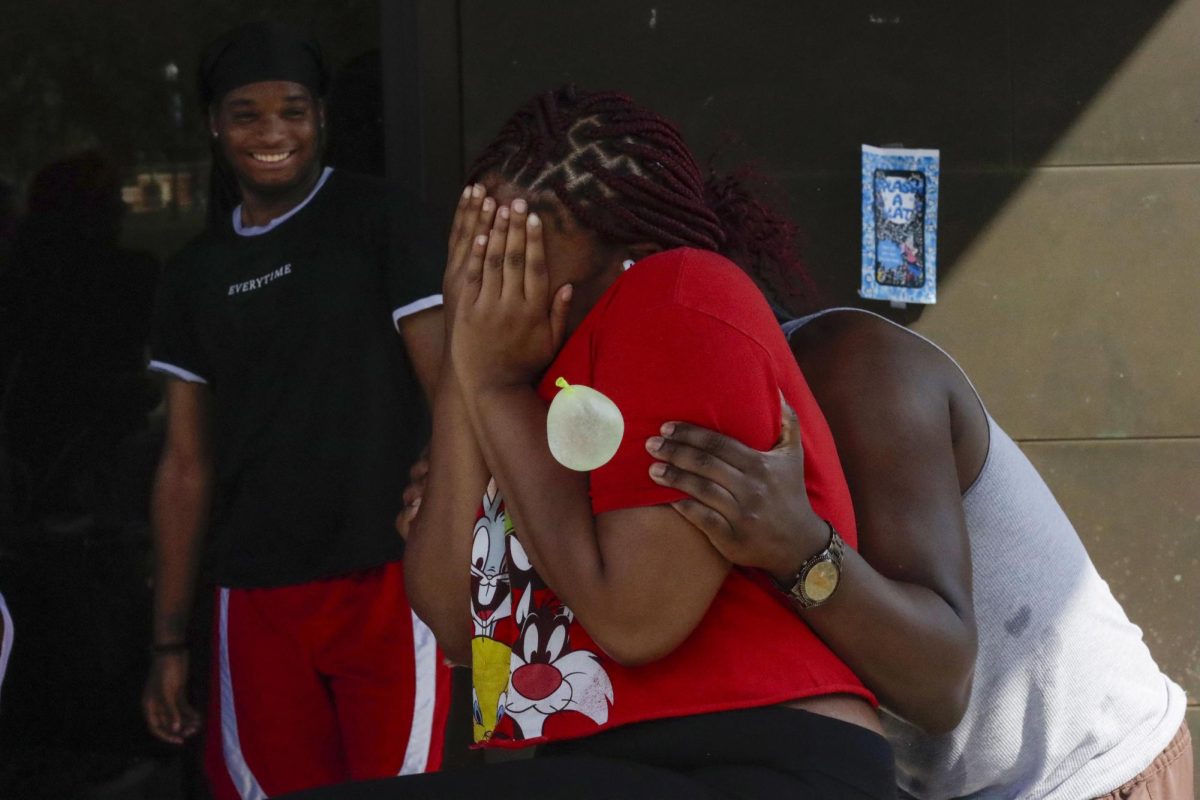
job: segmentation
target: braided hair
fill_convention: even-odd
[[[816,289],[794,248],[796,229],[791,222],[755,198],[745,186],[752,175],[748,170],[721,177],[701,169],[676,127],[665,118],[638,105],[625,94],[608,91],[586,91],[568,86],[542,93],[518,109],[469,170],[469,181],[477,181],[491,173],[530,192],[550,191],[579,223],[618,243],[652,242],[666,248],[686,246],[718,252],[738,264],[779,302],[799,314],[816,307]]]

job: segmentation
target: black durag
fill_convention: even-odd
[[[206,107],[221,100],[228,91],[248,84],[265,81],[291,81],[307,87],[315,99],[323,97],[328,87],[329,74],[321,47],[314,38],[286,25],[265,21],[245,24],[223,34],[206,49],[199,69],[199,92],[201,101]]]
[[[218,104],[229,91],[253,83],[267,81],[290,81],[305,86],[315,99],[323,98],[328,88],[329,72],[321,47],[314,38],[284,24],[262,21],[244,24],[225,33],[206,48],[198,73],[198,94],[206,112]],[[226,163],[218,145],[213,142],[213,163],[210,180],[208,217],[210,224],[224,222],[241,199],[235,177]]]

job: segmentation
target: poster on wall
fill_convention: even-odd
[[[862,145],[862,254],[860,295],[864,298],[902,303],[936,303],[937,216],[940,155],[937,149],[884,148]]]

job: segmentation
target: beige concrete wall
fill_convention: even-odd
[[[1100,571],[1135,622],[1164,670],[1188,690],[1193,738],[1200,742],[1200,451],[1200,46],[1200,0],[1180,0],[1162,17],[1049,149],[1037,155],[1038,110],[1048,102],[1042,72],[1072,56],[1052,35],[1014,37],[1012,110],[1015,160],[1032,168],[958,258],[936,306],[928,308],[913,327],[944,344],[972,375],[994,414],[1039,468],[1076,525]],[[983,174],[961,178],[942,195],[951,216],[966,199],[958,195],[1004,179]]]
[[[1045,475],[1114,590],[1167,673],[1200,699],[1200,256],[1200,0],[1012,0],[968,4],[950,0],[841,0],[834,2],[675,0],[610,0],[602,5],[535,0],[509,5],[461,0],[463,157],[468,161],[515,105],[539,89],[564,81],[625,90],[678,121],[697,153],[709,153],[728,130],[741,136],[724,161],[750,160],[779,180],[805,233],[808,263],[833,300],[878,309],[934,338],[962,362],[996,417]],[[901,312],[858,300],[859,144],[893,142],[943,150],[939,303]]]

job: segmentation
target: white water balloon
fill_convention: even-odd
[[[550,404],[547,418],[547,436],[550,449],[555,459],[568,468],[577,471],[590,471],[606,464],[616,453],[624,434],[624,422],[621,412],[613,401],[603,394],[587,386],[570,384],[560,376],[555,383],[560,389]]]

